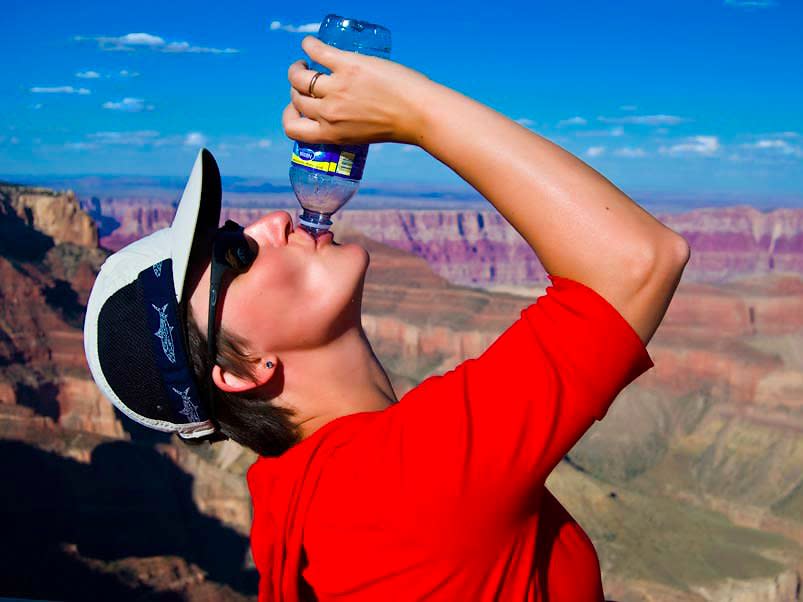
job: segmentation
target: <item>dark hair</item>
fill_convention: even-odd
[[[263,456],[278,456],[301,440],[299,429],[290,419],[296,415],[294,411],[273,405],[265,392],[256,390],[243,394],[225,392],[212,384],[210,389],[209,372],[211,368],[206,340],[190,313],[186,312],[187,339],[190,359],[202,399],[209,408],[209,396],[214,395],[215,419],[224,435]],[[218,334],[216,363],[239,378],[253,378],[254,365],[259,362],[243,351],[244,343],[221,327]]]

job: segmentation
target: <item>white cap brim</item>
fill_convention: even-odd
[[[181,198],[175,215],[170,227],[171,255],[173,262],[173,278],[176,288],[177,302],[182,302],[185,279],[193,247],[193,243],[196,239],[207,235],[210,228],[216,229],[220,218],[222,195],[221,181],[218,166],[210,151],[203,147],[199,152]]]

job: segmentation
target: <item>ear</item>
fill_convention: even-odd
[[[231,393],[240,393],[263,386],[269,382],[276,373],[278,363],[278,359],[274,356],[266,356],[256,365],[253,374],[253,378],[245,378],[238,376],[216,364],[212,370],[212,378],[214,383],[220,390]]]

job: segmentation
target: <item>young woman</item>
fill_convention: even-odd
[[[308,36],[301,45],[309,57],[333,71],[310,84],[315,74],[300,60],[289,67],[290,100],[282,119],[289,138],[315,143],[365,143],[388,141],[418,145],[457,173],[491,202],[532,246],[554,285],[481,357],[420,385],[399,402],[360,327],[360,294],[368,255],[356,245],[335,246],[329,234],[316,240],[293,226],[286,212],[272,213],[244,229],[259,250],[248,272],[232,279],[224,298],[219,322],[255,362],[249,374],[231,372],[219,364],[211,369],[215,385],[226,393],[264,390],[267,403],[293,411],[301,440],[277,457],[262,457],[247,475],[255,504],[251,546],[261,575],[260,600],[599,600],[602,595],[598,562],[591,542],[543,485],[553,468],[627,384],[653,365],[645,347],[661,321],[689,256],[688,245],[594,170],[564,150],[496,112],[397,63],[341,51]],[[202,333],[207,326],[208,273],[191,295],[192,317]]]
[[[241,257],[241,270],[226,272],[221,289],[210,291],[210,281],[220,282],[219,261],[195,252],[184,281],[184,254],[172,250],[176,294],[185,309],[189,359],[207,412],[223,433],[262,455],[247,474],[253,501],[252,551],[260,576],[260,601],[602,601],[599,560],[588,537],[544,486],[549,473],[596,420],[601,420],[619,391],[654,365],[645,347],[661,322],[690,254],[685,240],[642,209],[597,172],[561,148],[485,106],[402,65],[382,59],[340,51],[308,35],[301,44],[307,55],[333,72],[319,77],[300,60],[289,66],[290,99],[282,118],[287,137],[312,143],[394,142],[418,145],[477,189],[520,233],[536,253],[553,283],[483,355],[422,383],[398,401],[360,326],[360,305],[368,254],[356,245],[336,245],[328,234],[316,239],[294,227],[287,212],[272,212],[241,230],[231,223],[219,232],[213,257]],[[131,298],[146,298],[157,355],[182,357],[172,346],[169,304],[149,300],[162,262],[138,273],[145,281]],[[170,385],[186,401],[180,414],[193,417],[186,433],[204,423],[188,400],[191,387]],[[172,230],[187,221],[180,206]],[[209,327],[210,298],[216,302]]]

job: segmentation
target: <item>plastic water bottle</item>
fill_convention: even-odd
[[[332,224],[330,217],[344,205],[358,191],[370,145],[356,145],[312,144],[296,141],[293,150],[289,175],[296,196],[301,206],[299,225],[315,236],[328,230]],[[364,21],[329,14],[322,20],[317,36],[320,40],[339,49],[390,59],[391,35],[389,30],[382,26]],[[311,60],[308,68],[329,75],[332,71]]]

